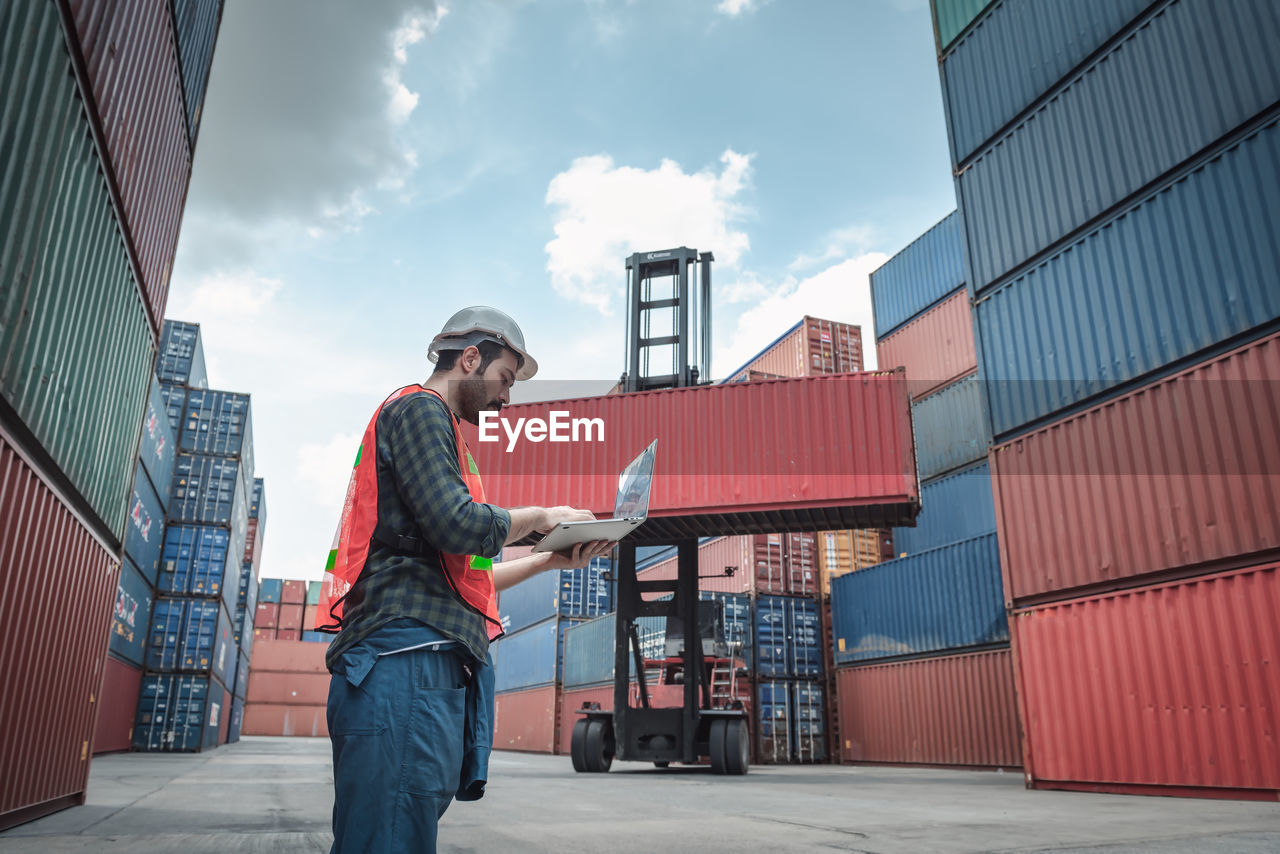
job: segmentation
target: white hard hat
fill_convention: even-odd
[[[516,380],[527,380],[533,377],[538,368],[537,361],[526,351],[523,335],[518,325],[509,315],[495,308],[484,306],[472,306],[458,311],[447,320],[441,331],[431,342],[428,353],[429,360],[435,363],[441,351],[460,350],[487,340],[496,342],[515,352],[521,359],[516,374]]]

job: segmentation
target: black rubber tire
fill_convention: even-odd
[[[725,748],[726,720],[722,718],[716,718],[711,723],[709,735],[709,752],[712,772],[716,774],[723,774],[727,773]]]
[[[571,756],[573,768],[577,772],[582,773],[587,771],[586,758],[586,738],[590,720],[585,717],[575,722],[572,730],[571,743]]]
[[[746,720],[740,718],[726,721],[724,741],[725,774],[742,775],[748,772],[750,761],[750,747],[749,728]]]
[[[655,768],[664,769],[668,768],[671,762],[664,760],[657,760],[653,762]]]
[[[614,754],[612,739],[612,726],[603,721],[593,720],[587,730],[585,740],[585,759],[587,770],[591,772],[603,773],[609,771]]]

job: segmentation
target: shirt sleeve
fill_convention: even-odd
[[[443,403],[433,396],[423,394],[409,398],[392,413],[388,445],[391,467],[403,502],[414,518],[423,537],[442,553],[494,557],[501,550],[510,527],[510,514],[503,508],[474,501],[467,489],[459,465],[452,421]]]

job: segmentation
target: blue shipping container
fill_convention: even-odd
[[[232,704],[232,710],[229,722],[227,744],[237,743],[239,741],[243,723],[245,700],[240,697],[233,697]]]
[[[564,641],[567,630],[578,622],[552,618],[514,633],[505,635],[495,643],[497,650],[494,654],[495,668],[495,691],[504,692],[559,682],[563,659]]]
[[[329,633],[314,631],[303,631],[301,637],[302,642],[311,642],[328,643],[333,640],[334,635]]]
[[[142,666],[145,656],[153,603],[153,593],[151,588],[127,557],[121,562],[121,573],[111,622],[109,649],[121,658],[138,666]]]
[[[921,507],[915,528],[903,527],[892,529],[895,554],[899,556],[915,554],[944,545],[996,531],[995,510],[990,475],[989,463],[984,460],[979,464],[955,471],[921,484]]]
[[[239,539],[242,555],[248,519],[248,502],[245,488],[240,476],[242,464],[235,459],[183,453],[178,453],[168,509],[168,518],[173,521],[189,523],[223,525],[231,528],[234,540]]]
[[[964,232],[958,212],[952,212],[876,270],[870,275],[876,338],[881,339],[962,287],[966,282],[963,253]]]
[[[1093,62],[1062,91],[999,140],[959,174],[955,182],[967,233],[970,286],[980,294],[1020,265],[1242,125],[1280,100],[1280,64],[1275,47],[1280,41],[1280,5],[1271,0],[1177,0]]]
[[[207,676],[163,674],[144,675],[133,736],[133,747],[140,751],[193,752],[216,747],[218,743],[222,707],[230,698],[220,682]]]
[[[559,573],[550,571],[540,573],[499,593],[499,611],[504,632],[513,633],[557,615],[559,604]]]
[[[771,764],[790,762],[793,725],[790,683],[784,681],[758,681],[756,689],[757,713],[759,728],[757,757],[759,761]]]
[[[237,607],[245,607],[251,610],[255,609],[258,600],[259,586],[252,563],[242,561],[236,603]]]
[[[173,0],[173,11],[190,146],[194,151],[217,36],[220,24],[223,0]]]
[[[988,414],[978,374],[971,375],[943,388],[912,404],[911,408],[917,458],[917,471],[920,480],[928,480],[960,467],[986,458],[991,442]]]
[[[264,578],[260,580],[258,598],[258,602],[277,603],[281,601],[283,583],[283,579],[273,578]]]
[[[566,688],[576,688],[613,682],[615,666],[616,614],[609,615],[570,626],[565,636],[563,683]],[[639,617],[636,623],[637,633],[644,659],[664,658],[665,634],[665,617]]]
[[[817,602],[811,599],[791,598],[786,601],[787,625],[787,667],[789,676],[802,677],[817,677],[823,674],[823,646],[819,612]]]
[[[751,600],[748,594],[740,594],[710,591],[699,591],[700,600],[720,601],[723,606],[725,637],[731,653],[744,659],[746,666],[750,667],[753,659],[752,626],[752,617]]]
[[[249,508],[249,518],[259,520],[259,529],[261,530],[265,525],[266,511],[264,485],[264,479],[259,477],[254,479]]]
[[[607,558],[596,558],[588,566],[560,571],[559,613],[563,616],[579,618],[591,618],[612,612],[613,598],[612,594],[613,584],[604,578],[612,569],[612,562]]]
[[[173,523],[167,527],[157,589],[160,593],[220,598],[226,602],[229,610],[237,606],[235,593],[239,582],[236,563],[230,552],[230,532],[225,528],[206,525],[189,525]]]
[[[790,685],[790,699],[793,724],[790,747],[794,759],[800,762],[819,762],[826,759],[826,712],[823,689],[820,683],[797,681]]]
[[[1036,422],[1263,324],[1280,316],[1280,247],[1274,226],[1280,218],[1280,126],[1273,122],[1018,278],[977,301],[974,311],[976,344],[984,377],[993,433],[1004,439]]]
[[[1006,0],[997,4],[949,52],[941,68],[953,164],[958,166],[1039,97],[1053,89],[1064,77],[1151,4],[1151,0]]]
[[[975,646],[1008,642],[1009,634],[1005,610],[996,533],[988,534],[877,565],[832,580],[832,621],[837,665],[901,656],[929,654]]]
[[[251,399],[248,394],[206,389],[193,389],[188,393],[178,447],[182,452],[235,458],[241,461],[240,472],[244,482],[246,501],[251,503],[255,485],[254,479]]]
[[[247,697],[247,691],[250,668],[250,657],[248,653],[241,649],[237,657],[236,673],[234,682],[233,691],[234,696],[242,698]]]
[[[148,671],[167,672],[173,671],[211,673],[223,684],[233,678],[237,650],[231,628],[230,618],[220,600],[177,598],[158,598],[154,603],[146,660]]]
[[[160,345],[155,373],[162,383],[197,388],[207,387],[208,382],[199,324],[165,320],[162,327]]]
[[[139,461],[136,467],[123,545],[124,553],[131,558],[149,583],[155,585],[161,560],[162,546],[165,535],[165,514],[163,505]]]
[[[789,648],[787,633],[787,598],[778,596],[762,596],[757,599],[755,613],[755,624],[757,675],[764,677],[777,678],[788,676]]]
[[[169,420],[165,402],[158,379],[153,376],[148,402],[144,415],[139,454],[142,463],[162,505],[167,504],[176,457],[177,445],[175,434]]]
[[[174,443],[175,464],[177,451],[177,437],[180,431],[185,405],[187,390],[186,386],[169,383],[160,382],[160,392],[164,411]]]

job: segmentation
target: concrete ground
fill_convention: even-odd
[[[917,769],[821,766],[754,766],[746,777],[714,777],[707,770],[677,767],[663,772],[637,763],[617,763],[607,775],[575,775],[567,758],[497,752],[492,759],[488,795],[478,803],[453,805],[442,823],[441,852],[790,852],[824,850],[878,852],[1058,852],[1123,853],[1280,852],[1280,804],[1106,795],[1026,790],[1018,774]],[[199,755],[125,754],[94,759],[86,804],[0,834],[0,852],[108,852],[197,854],[327,852],[332,778],[327,739],[257,738]]]

